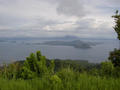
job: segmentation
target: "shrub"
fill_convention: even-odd
[[[101,65],[101,71],[100,72],[102,76],[112,76],[113,75],[114,67],[112,63],[113,62],[111,62],[105,61],[107,62],[102,62]]]
[[[115,49],[114,51],[110,52],[110,55],[108,59],[112,62],[115,67],[120,67],[120,50]]]
[[[40,51],[38,51],[37,50],[36,55],[32,53],[31,53],[29,57],[27,57],[25,61],[23,66],[22,71],[21,77],[25,79],[29,79],[35,77],[40,77],[45,76],[49,74],[54,74],[54,68],[55,64],[54,66],[54,60],[51,60],[50,66],[48,67],[47,68],[46,61],[46,57],[41,55]]]
[[[73,80],[75,78],[75,74],[73,70],[69,68],[66,68],[61,70],[56,74],[64,81]]]

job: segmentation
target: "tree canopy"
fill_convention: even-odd
[[[114,18],[115,22],[115,24],[114,29],[118,36],[117,38],[120,40],[120,15],[118,10],[116,10],[116,14],[112,16]]]

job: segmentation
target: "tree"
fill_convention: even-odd
[[[55,65],[54,60],[51,60],[49,68],[49,72],[52,74],[54,74],[54,69]]]
[[[36,54],[32,53],[31,53],[29,57],[27,57],[24,63],[22,70],[22,76],[21,74],[22,78],[27,79],[28,79],[35,77],[39,77],[37,76],[41,77],[46,74],[48,73],[48,69],[46,64],[46,60],[45,56],[42,56],[39,50],[38,52],[37,50]]]
[[[118,10],[116,10],[116,14],[112,16],[114,19],[115,20],[115,24],[114,29],[117,34],[118,37],[117,37],[119,41],[119,50],[120,48],[120,15]]]
[[[55,68],[54,60],[51,60],[50,66],[48,68],[46,62],[46,58],[44,55],[43,57],[40,51],[37,51],[36,54],[32,53],[31,53],[29,57],[27,57],[22,68],[21,75],[22,78],[27,79],[31,79],[35,77],[42,77],[46,75],[51,74],[53,75],[54,73],[54,66]]]
[[[111,60],[111,61],[114,65],[116,67],[120,67],[120,15],[118,10],[116,10],[116,14],[112,16],[114,18],[115,22],[115,24],[114,29],[117,34],[118,37],[117,37],[119,41],[119,49],[117,50],[116,48],[114,51],[110,52],[110,55],[108,59]]]
[[[29,79],[35,77],[35,76],[37,73],[35,72],[37,72],[36,68],[38,68],[36,66],[37,60],[35,56],[35,54],[31,53],[29,57],[27,57],[22,68],[22,75],[21,73],[22,78],[27,79]]]

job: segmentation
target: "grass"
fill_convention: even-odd
[[[54,83],[49,80],[49,78],[37,78],[30,80],[25,80],[21,79],[15,80],[13,79],[11,80],[0,78],[0,90],[119,90],[120,88],[119,82],[120,84],[120,78],[114,79],[116,78],[106,78],[91,76],[86,75],[88,74],[81,74],[77,75],[77,77],[71,78],[70,77],[66,80],[64,79],[62,80],[61,78],[61,82],[57,83],[58,82]]]

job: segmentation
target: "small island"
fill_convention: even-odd
[[[73,46],[74,48],[87,49],[91,48],[91,46],[93,46],[97,44],[97,43],[90,42],[86,42],[79,40],[76,40],[72,41],[47,41],[41,44],[45,45],[49,45],[62,46]]]

